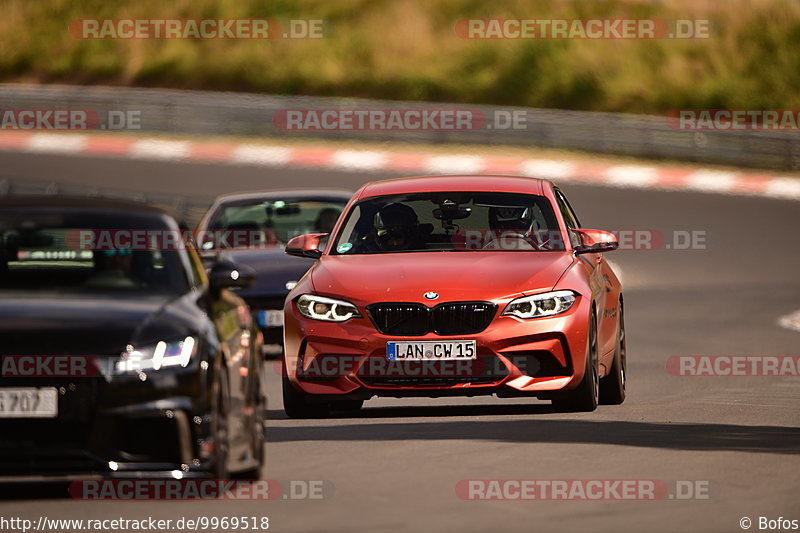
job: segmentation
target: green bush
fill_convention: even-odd
[[[330,95],[648,113],[660,113],[677,108],[800,108],[800,4],[791,0],[638,0],[556,0],[550,1],[500,0],[493,2],[474,0],[343,0],[331,1],[196,0],[113,2],[105,0],[6,0],[0,22],[0,81],[22,81],[149,86],[312,95]],[[80,40],[69,34],[69,22],[81,18],[270,18],[326,19],[333,27],[326,39],[284,40]],[[458,19],[474,17],[523,18],[614,18],[712,19],[715,29],[712,38],[692,40],[470,40],[458,38],[453,28]]]

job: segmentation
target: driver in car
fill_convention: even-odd
[[[413,208],[402,203],[393,203],[385,206],[376,213],[374,220],[374,231],[371,236],[376,248],[383,251],[403,251],[423,248],[424,244],[421,238],[418,217]]]
[[[531,242],[529,235],[532,223],[531,209],[527,207],[490,207],[489,212],[489,222],[491,231],[484,243],[483,249],[520,250],[531,250],[536,248]]]

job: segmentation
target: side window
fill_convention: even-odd
[[[570,205],[563,194],[559,189],[555,188],[554,192],[559,209],[561,212],[567,226],[570,240],[573,246],[576,246],[580,244],[580,238],[575,234],[571,230],[580,228],[580,224]]]
[[[565,195],[559,190],[558,193],[561,197],[567,209],[570,214],[576,225],[576,228],[580,228],[581,224],[574,210]]]
[[[189,257],[190,264],[192,271],[195,286],[200,287],[204,286],[208,284],[208,279],[201,259],[194,246],[187,245],[186,250]]]
[[[359,234],[356,229],[356,225],[361,219],[361,205],[356,205],[351,212],[344,227],[340,230],[339,237],[337,241],[337,245],[349,244],[352,245],[346,248],[348,250],[361,239],[364,235]],[[332,249],[330,253],[347,253]]]

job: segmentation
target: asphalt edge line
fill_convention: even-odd
[[[47,154],[109,157],[159,161],[182,161],[254,166],[313,168],[353,172],[371,172],[382,171],[433,174],[509,174],[552,179],[559,182],[606,186],[629,189],[685,191],[800,201],[800,178],[775,174],[727,170],[693,169],[645,164],[616,164],[508,156],[486,156],[470,154],[446,154],[381,150],[364,150],[306,146],[298,147],[250,143],[189,141],[63,133],[1,132],[0,137],[0,151]]]

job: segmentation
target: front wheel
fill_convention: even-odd
[[[595,410],[599,402],[599,382],[597,346],[596,315],[592,313],[590,322],[584,375],[582,381],[576,388],[553,400],[553,405],[559,410],[573,412],[590,412]]]
[[[236,475],[237,478],[246,479],[259,479],[264,463],[264,449],[266,442],[265,436],[266,404],[266,398],[262,395],[260,386],[257,387],[256,398],[252,422],[252,448],[253,458],[256,465],[249,469]]]
[[[330,406],[326,403],[313,403],[307,394],[295,388],[286,376],[284,375],[282,379],[282,386],[284,410],[287,415],[291,418],[323,418],[329,415],[330,411]]]
[[[615,405],[622,404],[626,397],[626,380],[627,376],[626,359],[626,344],[624,318],[622,303],[620,301],[619,312],[619,328],[617,337],[613,362],[608,375],[601,380],[600,385],[600,403],[607,405]]]

